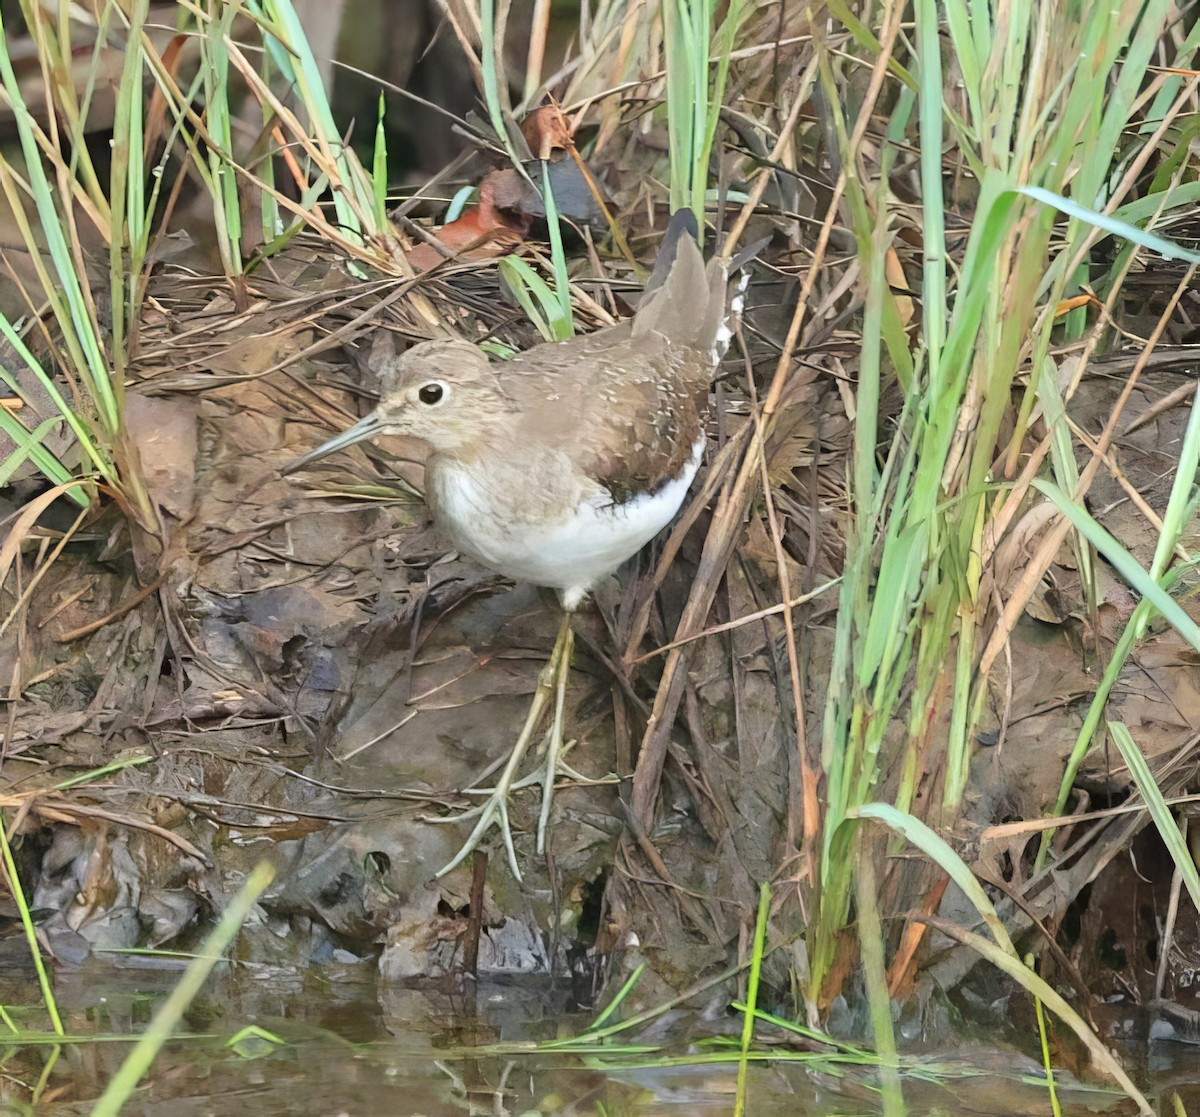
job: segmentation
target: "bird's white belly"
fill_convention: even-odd
[[[495,478],[480,478],[447,462],[439,467],[435,479],[436,524],[463,552],[497,572],[514,579],[559,590],[566,608],[574,608],[593,586],[641,548],[669,523],[683,502],[703,454],[704,442],[697,443],[693,457],[681,475],[652,494],[640,495],[617,505],[605,494],[592,495],[571,509],[555,509],[553,515],[515,519],[495,491]]]

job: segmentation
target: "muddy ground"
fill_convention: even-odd
[[[61,966],[78,966],[99,949],[188,946],[261,858],[280,871],[240,949],[245,957],[299,967],[363,958],[387,981],[459,972],[466,938],[480,930],[480,971],[573,974],[583,999],[645,959],[651,968],[638,996],[648,1003],[722,971],[745,953],[760,881],[782,877],[775,932],[798,943],[804,916],[787,888],[788,804],[797,787],[787,662],[777,614],[693,642],[653,829],[627,840],[629,783],[663,659],[649,654],[673,638],[710,514],[700,478],[689,530],[658,544],[602,588],[579,620],[567,718],[573,765],[590,780],[564,783],[556,796],[549,856],[534,856],[538,791],[517,793],[512,815],[524,882],[515,881],[494,844],[478,926],[470,921],[471,862],[436,880],[469,828],[432,823],[470,805],[463,793],[507,757],[555,635],[558,605],[547,594],[507,583],[451,553],[427,523],[417,444],[344,454],[287,479],[279,468],[367,411],[376,386],[367,364],[373,336],[386,329],[402,344],[422,336],[391,281],[360,281],[301,240],[235,293],[178,257],[157,272],[138,346],[129,421],[166,528],[165,542],[138,535],[113,506],[53,551],[71,517],[56,505],[12,554],[0,675],[11,680],[2,769],[7,803],[20,807],[20,859],[45,942]],[[1200,1012],[1200,934],[1185,892],[1164,954],[1171,868],[1143,812],[1103,817],[1068,830],[1073,855],[1036,880],[1025,879],[1039,833],[1027,823],[1048,811],[1108,650],[1137,600],[1101,559],[1102,601],[1089,613],[1069,546],[1024,617],[995,683],[991,717],[975,751],[968,818],[951,837],[980,874],[1058,932],[1071,982],[1113,1016],[1113,1029],[1194,1028]],[[824,342],[798,355],[790,415],[770,460],[774,499],[786,520],[790,585],[805,593],[838,576],[848,418],[839,384],[853,374],[853,339],[831,328]],[[1115,455],[1121,471],[1093,485],[1090,509],[1146,565],[1156,536],[1130,492],[1163,507],[1187,414],[1196,352],[1181,345],[1161,349],[1136,390]],[[1200,668],[1195,651],[1164,625],[1132,657],[1108,711],[1130,728],[1169,796],[1195,790],[1200,732]],[[752,510],[709,620],[715,626],[776,605],[776,557],[760,507]],[[798,611],[807,733],[819,739],[836,593],[822,593]],[[439,298],[469,297],[485,325],[521,346],[531,342],[489,268],[470,266],[439,280]],[[1101,428],[1134,358],[1119,351],[1095,363],[1069,408],[1081,430]],[[751,352],[768,351],[796,297],[797,279],[759,271],[747,324]],[[1082,815],[1124,802],[1130,785],[1116,752],[1096,751],[1084,765],[1072,811]],[[747,421],[747,384],[736,360],[716,388],[710,465]],[[925,991],[963,983],[975,959],[936,937],[927,944]],[[986,984],[969,996],[1004,1018],[1009,1004]],[[63,782],[115,763],[125,766],[67,790]],[[1018,543],[1004,558],[1014,578],[1023,561]],[[951,891],[942,914],[963,916]],[[772,976],[786,990],[786,962]]]

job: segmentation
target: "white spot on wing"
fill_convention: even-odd
[[[750,272],[744,268],[739,276],[734,295],[729,304],[729,312],[723,319],[717,330],[713,347],[710,354],[714,366],[720,363],[726,354],[732,341],[734,328],[741,318],[745,307],[746,294],[750,280]]]

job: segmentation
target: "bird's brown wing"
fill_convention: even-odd
[[[503,390],[511,393],[525,415],[526,435],[543,446],[560,448],[612,496],[614,503],[622,503],[642,492],[653,492],[680,476],[693,457],[695,444],[702,436],[711,371],[706,355],[689,348],[669,345],[657,334],[633,340],[622,326],[556,345],[540,346],[516,358],[499,372]]]

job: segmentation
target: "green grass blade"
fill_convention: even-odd
[[[516,256],[509,256],[500,261],[500,272],[520,304],[546,341],[563,340],[573,335],[573,324],[568,314],[564,316],[559,298],[546,282],[526,261]]]
[[[942,363],[947,319],[946,290],[946,247],[944,222],[942,129],[943,109],[940,28],[936,0],[915,0],[917,47],[920,60],[919,121],[923,231],[922,310],[929,395],[937,400],[945,391],[942,376]]]
[[[18,468],[27,460],[31,460],[41,473],[53,482],[60,484],[70,480],[70,472],[43,446],[43,441],[62,420],[53,416],[43,421],[32,431],[27,430],[6,408],[0,407],[0,430],[15,444],[15,448],[0,465],[0,489],[8,486]]]
[[[510,152],[516,162],[521,162],[513,151],[505,121],[499,86],[497,48],[495,37],[495,0],[480,0],[481,48],[481,66],[483,77],[485,106],[492,126],[499,140]]]
[[[1155,610],[1148,599],[1143,599],[1135,608],[1113,649],[1111,656],[1101,677],[1066,765],[1053,811],[1055,815],[1061,816],[1066,810],[1076,778],[1103,720],[1108,701],[1123,671],[1139,640],[1143,637]],[[1050,834],[1043,835],[1035,862],[1035,871],[1041,871],[1050,855]],[[1168,591],[1181,575],[1182,569],[1168,571],[1162,578],[1163,589]]]
[[[1062,1111],[1056,1088],[1051,1047],[1044,1006],[1039,997],[1034,1000],[1039,1042],[1053,1117],[1062,1117]],[[1031,953],[1025,956],[1025,964],[1032,972],[1036,972],[1036,957]]]
[[[49,375],[25,344],[23,340],[6,317],[0,313],[0,334],[8,343],[36,377],[41,388],[45,391],[65,422],[69,425],[76,438],[98,472],[106,476],[111,474],[110,467],[97,448],[91,431],[63,397],[54,378]],[[0,375],[18,395],[23,395],[15,381],[0,369]],[[74,499],[82,505],[89,501],[85,494],[72,492]],[[10,428],[6,428],[15,441],[21,437]],[[34,458],[42,469],[43,459],[40,455]],[[53,474],[43,470],[49,478]],[[16,423],[11,415],[7,417]]]
[[[757,1008],[766,940],[771,908],[771,889],[769,883],[764,882],[760,887],[760,891],[751,956],[740,1048],[741,1058],[739,1062],[736,1087],[734,1117],[745,1117],[746,1105],[750,1053],[753,1042],[757,1017]]]
[[[57,290],[45,292],[51,301],[65,340],[79,370],[88,376],[88,388],[104,429],[113,436],[120,428],[120,409],[115,396],[107,362],[99,341],[99,334],[81,285],[75,259],[67,241],[55,201],[56,190],[48,179],[43,158],[36,139],[34,121],[23,101],[7,46],[7,34],[0,16],[0,77],[14,117],[30,183],[34,203],[57,280]]]
[[[1094,1064],[1110,1075],[1139,1107],[1144,1117],[1153,1117],[1156,1113],[1114,1056],[1080,1016],[1057,991],[1042,978],[1028,969],[1021,960],[981,936],[959,928],[953,932],[954,936],[1021,986],[1033,997],[1041,1001],[1079,1037],[1091,1056]],[[944,924],[939,923],[943,930],[948,930]]]
[[[1195,252],[1164,238],[1148,232],[1115,217],[1095,211],[1053,192],[1034,186],[1018,187],[1018,192],[1055,209],[1070,217],[1086,222],[1111,234],[1134,242],[1168,259],[1172,259],[1191,264],[1200,264],[1200,252]]]
[[[200,991],[215,965],[224,960],[225,952],[252,910],[256,902],[274,878],[275,869],[263,861],[250,873],[242,887],[225,908],[217,925],[205,940],[198,958],[188,966],[179,982],[157,1012],[138,1042],[130,1052],[92,1110],[92,1117],[115,1117],[130,1098],[159,1051],[175,1031],[188,1007]]]
[[[855,874],[855,886],[858,938],[868,1002],[879,1062],[883,1117],[905,1117],[905,1109],[899,1072],[899,1062],[887,983],[883,932],[880,918],[878,889],[873,858],[863,852],[866,830],[860,828],[855,836],[858,868]]]
[[[374,213],[374,188],[350,151],[346,147],[337,128],[316,61],[291,0],[247,0],[248,8],[261,20],[265,33],[265,42],[275,64],[289,83],[293,84],[311,119],[318,141],[328,149],[341,179],[333,188],[334,208],[345,235],[354,243],[362,243],[363,223],[360,214],[366,216]]]
[[[919,849],[949,875],[983,919],[1003,953],[1019,963],[1019,956],[1006,928],[979,881],[950,845],[923,822],[911,815],[900,811],[889,803],[867,803],[851,812],[850,818],[870,819],[879,821]]]
[[[243,274],[243,262],[241,207],[236,173],[232,165],[234,111],[230,102],[230,59],[226,40],[238,11],[235,3],[222,6],[220,19],[209,21],[201,38],[201,68],[204,78],[208,133],[217,145],[208,147],[207,156],[211,182],[216,189],[212,197],[218,247],[226,274],[233,277]]]
[[[121,392],[127,339],[138,313],[138,295],[149,235],[145,198],[144,137],[142,77],[143,73],[142,32],[150,0],[140,0],[132,7],[123,71],[117,96],[110,167],[110,221],[109,240],[111,309],[116,392]]]
[[[1167,570],[1190,522],[1196,513],[1195,498],[1198,473],[1200,473],[1200,392],[1193,397],[1191,411],[1180,446],[1179,459],[1167,504],[1162,517],[1162,526],[1150,567],[1150,576],[1158,581]]]
[[[1140,794],[1146,803],[1150,815],[1179,873],[1196,909],[1200,911],[1200,872],[1186,840],[1168,806],[1143,754],[1136,744],[1127,726],[1120,722],[1109,722],[1108,726],[1111,736],[1127,766]]]
[[[521,307],[545,341],[552,341],[554,337],[549,325],[535,302],[531,292],[530,279],[526,272],[532,272],[524,262],[515,257],[509,257],[501,260],[499,264],[499,272]]]
[[[864,806],[855,813],[857,817],[881,822],[916,846],[950,876],[983,918],[995,938],[995,943],[962,928],[954,929],[954,935],[1040,1000],[1077,1034],[1096,1061],[1149,1116],[1154,1112],[1120,1065],[1080,1016],[1044,979],[1028,970],[1022,962],[998,914],[975,876],[959,856],[944,840],[918,819],[898,811],[889,804],[873,803]]]
[[[1200,652],[1200,628],[1120,543],[1081,506],[1055,485],[1043,480],[1034,480],[1033,486],[1050,499],[1072,523],[1110,563],[1127,583],[1147,600],[1196,650]]]
[[[473,185],[466,185],[459,188],[452,197],[447,207],[443,220],[443,224],[449,224],[459,219],[462,215],[468,203],[477,192],[477,187]]]
[[[266,154],[257,169],[265,188],[258,191],[260,200],[260,220],[262,232],[262,245],[259,250],[265,254],[264,246],[269,245],[283,234],[285,228],[280,205],[275,193],[277,187],[274,139],[269,142]],[[262,100],[261,109],[263,135],[271,135],[278,124],[274,107],[268,100]],[[261,70],[264,81],[269,88],[273,79],[274,61],[270,52],[264,52],[261,63]],[[298,227],[299,219],[293,225]]]
[[[10,845],[5,814],[0,810],[0,853],[11,896],[17,908],[38,979],[44,1006],[50,1018],[53,1029],[58,1037],[65,1034],[49,975],[42,957],[34,924]]]
[[[575,335],[568,271],[559,216],[549,176],[549,163],[542,161],[542,177],[543,197],[551,249],[551,257],[555,278],[555,293],[557,297],[558,313],[557,318],[564,323],[562,335],[557,329],[554,336],[564,339]]]
[[[618,992],[585,1031],[584,1035],[602,1029],[624,1001],[635,989],[646,969],[647,963],[641,961]]]
[[[382,91],[379,96],[377,121],[374,146],[372,173],[376,220],[379,228],[384,228],[388,225],[387,204],[388,182],[387,146],[385,124],[386,100]]]

